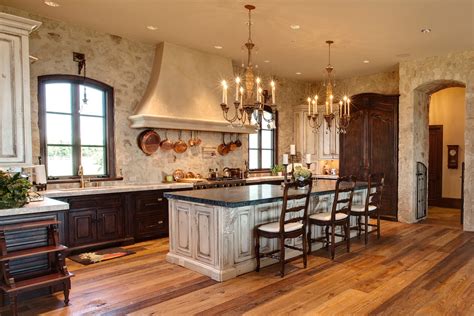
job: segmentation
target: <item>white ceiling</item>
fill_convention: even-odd
[[[322,79],[327,61],[327,48],[325,41],[330,39],[335,41],[332,51],[332,63],[339,78],[355,75],[376,73],[393,69],[399,61],[403,60],[474,49],[474,0],[468,0],[255,0],[251,1],[229,0],[54,0],[62,6],[54,8],[45,5],[43,0],[0,0],[0,4],[18,8],[41,15],[147,43],[166,41],[230,57],[240,63],[245,56],[242,46],[247,38],[247,14],[243,6],[248,3],[256,5],[253,17],[253,38],[258,48],[256,61],[260,68],[277,75],[308,80]],[[159,28],[155,31],[147,30],[146,25],[154,25]],[[421,33],[421,28],[431,28],[432,32],[428,34]],[[302,27],[295,31],[289,27],[296,23]],[[224,46],[222,50],[215,50],[214,45]],[[363,63],[367,58],[368,64]]]

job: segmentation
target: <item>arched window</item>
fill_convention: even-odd
[[[263,118],[259,117],[259,125],[260,127],[256,134],[249,134],[248,144],[249,149],[248,153],[249,161],[249,170],[254,171],[268,171],[277,163],[277,138],[278,132],[277,128],[278,124],[278,115],[276,114],[275,122],[269,125]],[[271,108],[266,106],[263,112],[263,117],[269,120],[272,116]],[[252,123],[255,124],[256,122],[253,118]]]
[[[46,166],[49,181],[72,179],[77,178],[79,167],[82,166],[85,175],[92,177],[109,178],[115,178],[114,141],[114,105],[113,88],[106,84],[92,79],[71,75],[48,75],[38,77],[39,119],[41,150],[41,157]]]

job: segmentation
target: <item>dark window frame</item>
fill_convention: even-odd
[[[249,172],[252,173],[268,172],[271,171],[271,168],[261,168],[262,156],[262,129],[261,127],[262,125],[260,121],[260,127],[257,132],[258,134],[258,148],[254,148],[250,148],[250,143],[248,140],[248,146]],[[272,165],[277,164],[278,160],[278,110],[275,113],[275,128],[271,131],[273,131],[273,142],[272,146],[273,148]],[[250,169],[250,150],[258,149],[258,161],[259,167],[254,169]],[[272,112],[271,106],[265,106],[264,111],[268,112]]]
[[[105,95],[105,146],[106,150],[105,169],[105,175],[97,176],[86,176],[92,180],[103,181],[111,181],[123,179],[116,176],[115,152],[114,123],[114,88],[102,82],[93,79],[75,75],[69,75],[59,74],[57,75],[48,75],[38,76],[38,121],[40,136],[40,156],[47,169],[47,162],[46,111],[46,99],[45,87],[47,83],[68,83],[76,86],[76,92],[73,96],[71,114],[73,120],[77,120],[78,114],[74,112],[75,107],[77,108],[80,96],[79,93],[79,85],[86,85],[104,91]],[[62,183],[79,182],[79,177],[77,171],[78,161],[80,153],[77,149],[80,145],[79,139],[80,139],[78,123],[72,126],[72,133],[73,141],[72,148],[76,147],[75,153],[73,152],[73,176],[61,176],[53,180],[48,179],[48,183]]]

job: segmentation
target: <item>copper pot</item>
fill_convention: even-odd
[[[146,155],[150,155],[157,151],[160,146],[160,136],[153,130],[149,129],[144,131],[139,135],[137,140],[139,147]]]
[[[237,149],[237,145],[232,139],[232,134],[231,136],[231,142],[229,144],[229,150],[232,151],[236,150]]]
[[[239,148],[242,146],[242,142],[240,140],[240,134],[237,134],[237,140],[235,142],[236,146]]]
[[[224,156],[228,154],[229,152],[229,148],[227,144],[225,142],[225,134],[223,134],[223,143],[218,146],[217,150],[220,155]]]
[[[167,135],[167,131],[165,131],[165,139],[161,141],[160,146],[162,150],[166,151],[170,150],[174,148],[174,144],[168,139]]]
[[[182,134],[182,131],[180,131],[179,134],[179,138],[177,142],[175,143],[173,148],[176,153],[183,153],[187,150],[188,146],[181,138]]]

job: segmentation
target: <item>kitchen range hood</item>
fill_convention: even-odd
[[[255,127],[250,125],[242,127],[231,127],[228,122],[224,119],[220,105],[222,92],[220,85],[221,80],[234,78],[233,68],[231,59],[216,55],[203,52],[169,43],[164,42],[157,45],[152,73],[145,93],[134,115],[129,117],[132,128],[151,128],[239,133],[255,133]]]

